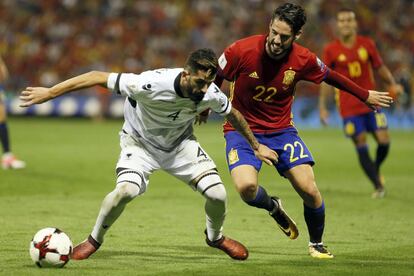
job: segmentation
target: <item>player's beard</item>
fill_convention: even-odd
[[[266,45],[267,52],[272,59],[279,60],[286,56],[286,55],[289,51],[292,45],[293,44],[289,44],[287,47],[282,45],[279,46],[274,43],[270,41],[268,41],[267,40]],[[275,49],[276,48],[278,49]]]

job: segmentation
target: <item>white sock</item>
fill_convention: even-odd
[[[223,225],[226,213],[226,193],[223,183],[215,186],[208,189],[204,194],[206,198],[205,208],[206,216],[206,224],[207,236],[210,241],[214,241],[219,240],[222,236]]]
[[[98,243],[103,244],[104,236],[111,226],[117,219],[121,214],[125,208],[126,204],[129,202],[139,194],[139,188],[137,185],[125,182],[116,186],[116,188],[105,197],[103,201],[94,227],[91,235]]]

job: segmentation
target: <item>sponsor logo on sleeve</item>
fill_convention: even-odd
[[[225,66],[226,68],[227,62],[224,52],[219,58],[218,61],[219,65],[222,70],[224,70]]]

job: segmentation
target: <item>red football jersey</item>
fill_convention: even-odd
[[[338,39],[330,43],[324,48],[323,59],[327,66],[341,74],[349,78],[362,87],[371,90],[375,88],[375,83],[372,68],[376,69],[382,65],[383,63],[374,42],[369,38],[362,36],[357,36],[356,41],[352,48],[348,48],[342,44]],[[373,111],[357,98],[341,90],[339,94],[338,104],[340,113],[342,117],[346,117],[358,115]]]
[[[235,42],[226,49],[219,59],[219,75],[232,83],[230,98],[234,107],[242,113],[254,133],[267,133],[276,132],[293,126],[291,109],[294,97],[296,83],[301,80],[307,80],[318,84],[323,81],[329,70],[311,51],[293,42],[291,51],[286,57],[278,61],[271,59],[265,51],[266,35],[255,35]],[[235,130],[227,121],[224,126],[224,132]]]

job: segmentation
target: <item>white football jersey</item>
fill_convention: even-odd
[[[124,107],[124,115],[125,121],[123,129],[137,138],[159,149],[170,151],[177,146],[184,140],[193,135],[193,124],[197,114],[209,108],[223,116],[227,115],[231,110],[231,103],[225,94],[213,83],[209,87],[204,97],[200,103],[196,104],[188,98],[185,98],[177,94],[174,83],[179,81],[178,77],[184,68],[175,68],[173,69],[161,69],[150,71],[146,71],[140,74],[122,73],[118,79],[119,73],[110,73],[107,83],[107,87],[115,92],[127,97]]]

